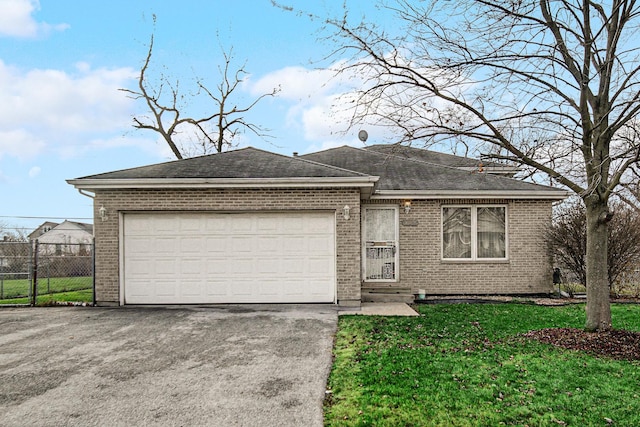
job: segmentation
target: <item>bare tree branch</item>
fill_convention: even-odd
[[[121,89],[135,99],[143,99],[151,116],[137,116],[133,118],[133,126],[138,129],[151,130],[158,133],[168,145],[177,159],[181,159],[187,155],[192,154],[193,150],[182,148],[176,138],[181,132],[194,134],[198,141],[196,154],[208,154],[212,149],[217,152],[222,152],[224,148],[232,146],[234,138],[239,134],[248,131],[262,138],[269,138],[268,129],[248,121],[243,115],[252,109],[264,98],[277,95],[279,88],[274,88],[271,92],[263,94],[242,106],[235,103],[237,96],[236,91],[247,73],[244,65],[234,71],[231,68],[233,57],[233,49],[223,53],[224,65],[219,68],[221,79],[214,92],[209,89],[202,79],[196,79],[197,92],[194,97],[202,93],[208,97],[213,112],[199,116],[187,115],[183,96],[179,89],[179,80],[172,84],[167,77],[161,75],[159,83],[154,88],[149,80],[148,73],[152,55],[154,38],[152,34],[147,55],[139,75],[137,90]]]
[[[360,77],[361,87],[348,99],[355,99],[351,126],[373,121],[397,131],[400,142],[413,143],[420,140],[424,145],[462,144],[494,159],[505,159],[524,166],[532,176],[541,172],[581,196],[586,208],[587,246],[587,329],[598,330],[611,328],[606,268],[607,226],[612,216],[608,200],[632,180],[639,163],[640,139],[634,137],[640,132],[637,116],[640,111],[640,40],[638,36],[640,9],[635,0],[484,0],[432,1],[390,0],[379,4],[397,18],[398,26],[385,31],[372,22],[353,23],[346,11],[342,17],[324,20],[331,34],[328,38],[336,45],[334,56],[345,62],[339,73]]]

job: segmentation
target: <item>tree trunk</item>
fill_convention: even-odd
[[[608,230],[608,222],[610,218],[607,202],[597,198],[596,202],[585,199],[586,207],[587,231],[586,264],[586,283],[587,287],[586,330],[591,331],[602,331],[611,329],[610,292],[608,278],[607,260]]]

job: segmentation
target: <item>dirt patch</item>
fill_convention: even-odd
[[[588,332],[582,329],[570,328],[547,328],[549,329],[536,330],[523,334],[524,337],[566,349],[583,351],[597,356],[608,357],[621,360],[640,360],[640,333],[636,332],[621,330],[614,330],[599,332]]]

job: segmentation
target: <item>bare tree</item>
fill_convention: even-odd
[[[484,0],[432,1],[390,0],[379,4],[390,16],[395,14],[394,26],[386,30],[371,22],[352,22],[347,13],[339,19],[325,19],[330,41],[338,47],[333,55],[345,61],[339,72],[361,77],[361,87],[355,94],[353,124],[372,119],[395,130],[404,142],[419,141],[427,145],[461,143],[473,146],[480,154],[489,158],[514,162],[538,174],[547,174],[552,181],[574,191],[585,202],[587,223],[587,330],[608,330],[611,326],[607,258],[608,223],[612,217],[608,199],[615,193],[638,179],[632,172],[640,160],[640,128],[637,118],[640,107],[640,39],[637,34],[640,9],[635,0],[611,0],[605,3],[594,0]]]
[[[587,242],[586,233],[586,210],[581,200],[574,199],[560,206],[554,217],[554,221],[546,236],[550,245],[551,251],[557,264],[570,271],[580,284],[586,284],[586,267],[585,263]],[[640,212],[620,200],[613,200],[610,205],[616,213],[609,225],[607,270],[611,294],[623,287],[622,278],[633,273],[640,263]]]
[[[196,79],[197,92],[190,98],[181,93],[179,80],[172,81],[166,75],[161,75],[158,83],[155,87],[150,83],[148,75],[152,56],[154,39],[152,34],[147,55],[139,75],[137,90],[121,89],[135,99],[144,100],[150,115],[133,117],[135,128],[155,131],[164,139],[178,160],[194,154],[194,149],[184,148],[177,140],[177,136],[188,128],[197,139],[195,154],[208,154],[213,151],[222,152],[224,148],[232,146],[235,138],[240,134],[248,131],[262,138],[268,137],[268,129],[247,121],[244,115],[257,105],[263,98],[275,95],[278,91],[277,87],[240,107],[236,102],[237,90],[247,74],[244,65],[232,71],[233,49],[221,52],[225,63],[219,67],[221,79],[215,90],[210,90],[201,78]],[[210,112],[197,117],[187,116],[188,102],[200,95],[206,96],[211,106]]]

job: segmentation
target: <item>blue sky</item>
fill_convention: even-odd
[[[151,69],[154,73],[164,72],[186,88],[196,75],[214,86],[217,82],[221,50],[233,47],[236,67],[245,63],[250,74],[241,88],[241,99],[249,100],[276,87],[282,88],[277,97],[265,99],[247,115],[247,121],[269,128],[273,139],[266,141],[248,134],[239,142],[240,146],[251,146],[289,155],[295,151],[302,153],[345,144],[358,145],[357,129],[346,130],[346,113],[332,111],[332,101],[354,81],[335,79],[330,71],[321,70],[332,63],[320,61],[332,48],[319,40],[320,23],[274,7],[270,0],[204,1],[111,0],[106,1],[56,0],[0,0],[0,194],[0,224],[6,229],[17,227],[34,228],[46,219],[88,218],[92,216],[91,199],[81,195],[64,180],[103,172],[155,163],[173,159],[165,143],[158,140],[156,133],[137,130],[132,127],[132,116],[144,112],[144,108],[118,89],[136,87],[138,72],[146,55],[151,34],[156,34]],[[326,0],[313,3],[313,11],[326,16],[342,16],[342,2]],[[351,17],[376,18],[377,11],[364,1],[346,2]],[[308,2],[300,0],[282,0],[287,4],[308,9]],[[369,128],[370,142],[375,142],[377,130]],[[193,101],[195,116],[199,104]]]

